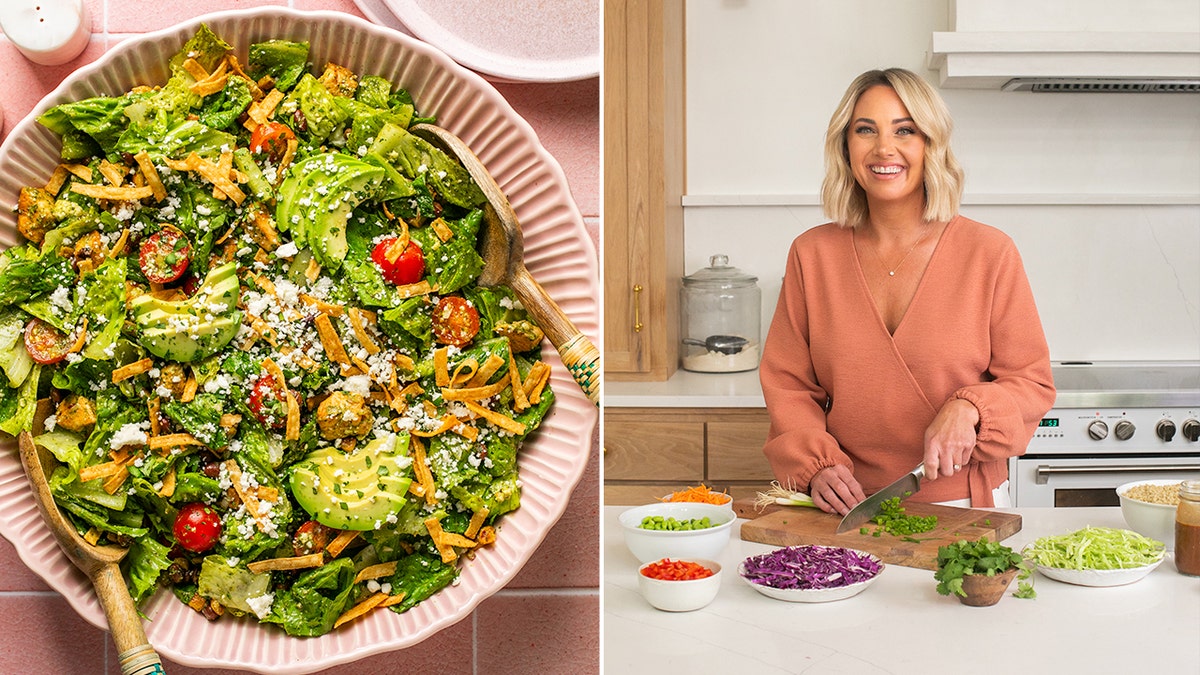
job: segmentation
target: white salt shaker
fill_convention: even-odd
[[[91,17],[83,0],[4,0],[0,9],[0,27],[6,36],[25,57],[37,64],[48,66],[61,65],[74,59],[86,48],[91,34]]]

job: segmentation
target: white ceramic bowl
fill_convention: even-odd
[[[1124,569],[1102,570],[1091,569],[1079,570],[1048,567],[1037,564],[1037,570],[1043,575],[1051,579],[1062,582],[1076,585],[1096,587],[1104,587],[1124,585],[1136,582],[1148,575],[1163,562],[1161,558],[1157,561],[1142,567]]]
[[[738,565],[738,574],[741,579],[752,588],[762,594],[772,598],[789,602],[815,603],[830,602],[849,598],[859,594],[876,581],[883,573],[885,566],[879,558],[871,554],[855,550],[859,554],[868,556],[880,565],[879,571],[873,576],[865,580],[844,586],[826,589],[787,589],[777,588],[748,579],[745,572],[745,560]]]
[[[723,506],[699,503],[674,502],[649,504],[629,509],[620,514],[619,519],[628,548],[639,561],[644,563],[666,558],[691,559],[712,559],[717,557],[729,542],[731,529],[736,517],[731,509]],[[679,521],[708,517],[714,526],[706,529],[677,531],[644,529],[638,526],[646,516],[673,517]]]
[[[160,31],[122,40],[96,61],[72,73],[16,126],[0,148],[0,250],[19,242],[12,206],[22,185],[44,185],[58,161],[59,139],[34,119],[55,103],[124,91],[139,84],[162,84],[168,77],[168,61],[203,22],[234,46],[243,61],[248,44],[273,37],[309,41],[315,69],[332,60],[358,73],[378,74],[409,90],[422,113],[437,115],[438,122],[462,138],[488,167],[518,214],[523,229],[525,262],[532,274],[583,333],[595,339],[599,332],[598,269],[595,252],[560,165],[539,142],[537,134],[492,85],[427,44],[341,12],[302,12],[276,7],[210,13]],[[582,393],[553,349],[546,349],[542,357],[552,365],[551,385],[557,397],[554,409],[520,454],[521,508],[501,519],[498,540],[463,565],[459,582],[403,614],[380,610],[318,638],[292,638],[276,627],[228,616],[211,623],[163,590],[142,607],[148,639],[164,657],[186,666],[288,674],[313,672],[381,652],[412,646],[459,621],[516,575],[563,512],[586,466],[598,409]],[[96,627],[108,627],[89,580],[62,554],[38,513],[11,439],[0,441],[0,534],[11,541],[24,563],[61,594],[77,613]]]
[[[646,568],[657,561],[653,561],[642,564],[638,571],[638,587],[644,599],[652,606],[662,611],[681,612],[698,610],[710,604],[718,593],[721,582],[721,565],[715,561],[704,559],[681,559],[679,561],[699,564],[713,571],[713,575],[700,579],[676,581],[651,578],[642,573]]]
[[[1174,550],[1176,506],[1147,502],[1127,497],[1126,493],[1132,488],[1139,485],[1178,485],[1180,480],[1143,480],[1123,484],[1117,488],[1123,517],[1131,529],[1143,535],[1164,543],[1168,551]]]

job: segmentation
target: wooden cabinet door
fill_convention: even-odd
[[[683,270],[683,78],[683,0],[606,0],[604,7],[604,204],[602,237],[604,256],[604,368],[606,378],[617,380],[666,380],[676,369],[679,313],[678,290]]]

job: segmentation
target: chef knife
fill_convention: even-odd
[[[860,527],[879,514],[883,502],[893,497],[904,498],[919,491],[921,480],[925,475],[924,465],[923,463],[891,484],[883,488],[857,505],[843,517],[835,533],[840,534]]]

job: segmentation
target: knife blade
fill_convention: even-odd
[[[922,463],[912,471],[877,492],[857,505],[843,517],[835,533],[840,534],[860,527],[879,514],[883,502],[893,497],[904,498],[919,491],[921,482],[925,475],[924,465]]]

